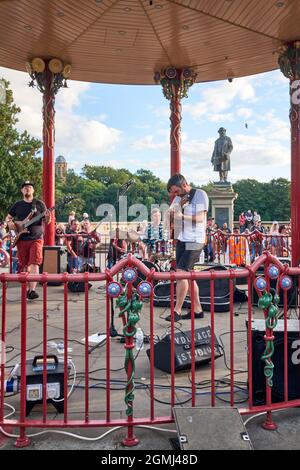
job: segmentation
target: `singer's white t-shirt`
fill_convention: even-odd
[[[175,226],[175,238],[179,240],[184,242],[205,243],[206,229],[206,216],[205,214],[203,222],[192,222],[192,220],[184,220],[180,226]],[[183,211],[184,215],[191,216],[203,211],[208,211],[209,201],[206,192],[198,188],[195,193],[191,203],[186,206]],[[176,205],[176,204],[180,205],[182,199],[177,195],[172,202],[172,206]],[[176,235],[176,231],[178,232]]]

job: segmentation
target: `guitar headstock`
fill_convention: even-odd
[[[74,196],[69,195],[65,196],[55,204],[56,205],[48,209],[51,211],[56,210],[54,211],[59,211],[65,207],[68,204],[76,198],[75,196]]]
[[[75,199],[75,196],[64,196],[63,198],[58,201],[57,202],[55,205],[55,210],[59,210],[64,208],[64,207]]]

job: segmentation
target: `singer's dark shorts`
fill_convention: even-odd
[[[184,242],[178,240],[176,246],[176,268],[181,270],[188,271],[193,269],[195,263],[199,262],[200,254],[205,244],[196,243]]]

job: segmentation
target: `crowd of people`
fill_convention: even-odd
[[[260,214],[255,210],[248,210],[240,214],[238,224],[231,231],[226,222],[220,227],[211,216],[207,218],[206,238],[204,248],[204,261],[209,263],[218,262],[226,258],[228,263],[241,266],[254,261],[267,248],[274,256],[285,257],[290,256],[290,225],[280,224],[275,220],[270,227],[263,226]],[[170,239],[170,234],[162,220],[162,214],[159,208],[153,208],[151,214],[151,221],[142,221],[136,228],[124,233],[117,228],[114,235],[110,240],[107,257],[107,267],[111,267],[127,253],[132,253],[141,259],[156,260],[158,256],[174,256],[174,247]],[[68,272],[92,271],[95,266],[96,247],[100,244],[100,235],[93,227],[86,212],[78,219],[75,212],[70,211],[67,224],[59,223],[55,225],[55,242],[57,246],[66,246],[67,252]],[[14,230],[10,231],[8,237],[8,226],[6,222],[1,222],[0,227],[1,248],[9,252],[12,257],[12,273],[18,273],[18,262],[17,245],[13,248],[9,247],[14,237]]]
[[[220,255],[228,256],[228,262],[240,266],[246,265],[249,262],[253,263],[255,259],[262,254],[263,250],[268,249],[274,256],[283,257],[289,257],[291,252],[291,232],[290,225],[280,224],[274,220],[270,227],[263,225],[260,214],[256,211],[246,210],[248,211],[240,213],[238,225],[234,226],[232,233],[226,222],[220,227],[215,222],[213,217],[208,217],[206,245],[204,249],[206,262],[211,262],[220,261]]]

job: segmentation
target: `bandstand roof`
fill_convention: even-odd
[[[34,57],[50,58],[55,56],[72,65],[71,79],[93,82],[135,84],[153,84],[153,73],[169,66],[181,67],[189,66],[197,70],[197,82],[224,79],[254,74],[278,68],[276,49],[283,43],[299,39],[300,9],[300,0],[151,0],[63,0],[0,0],[0,66],[25,71],[25,62]]]

